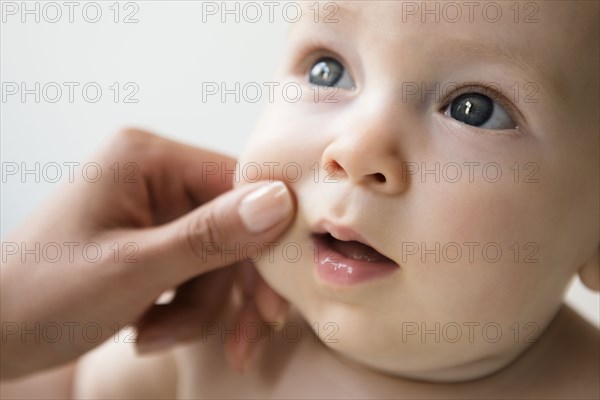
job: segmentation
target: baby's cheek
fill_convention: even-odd
[[[234,186],[237,187],[246,184],[256,183],[262,181],[283,181],[292,189],[301,182],[311,178],[316,163],[315,158],[292,149],[289,143],[282,143],[281,140],[272,140],[267,143],[252,143],[240,157],[238,165],[236,169]]]
[[[412,277],[425,292],[430,293],[423,309],[444,311],[438,316],[451,315],[464,320],[484,320],[492,309],[495,319],[504,326],[509,326],[516,321],[533,322],[541,326],[550,309],[554,308],[566,281],[555,261],[557,248],[552,232],[547,226],[545,215],[550,213],[549,200],[546,196],[536,195],[532,187],[528,189],[514,184],[499,184],[475,183],[467,189],[457,186],[450,194],[426,196],[422,205],[428,209],[431,224],[420,232],[431,250],[434,243],[439,243],[439,263],[431,255],[426,255],[427,262],[421,263],[413,257]],[[444,248],[461,250],[461,257],[454,263],[456,251],[445,252]]]

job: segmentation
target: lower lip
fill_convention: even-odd
[[[316,252],[315,262],[317,275],[325,282],[338,286],[348,286],[369,281],[387,276],[399,269],[399,265],[390,260],[374,261],[367,261],[354,259],[346,256],[335,250],[323,236],[313,236],[313,247]]]

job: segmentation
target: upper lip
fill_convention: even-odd
[[[371,247],[381,254],[389,258],[389,257],[378,248],[372,245],[365,237],[352,227],[334,223],[325,219],[320,219],[312,231],[317,234],[323,234],[328,233],[336,239],[343,241],[356,241]]]
[[[332,235],[335,238],[342,241],[358,241],[364,244],[368,245],[372,247],[364,237],[354,229],[350,227],[333,223],[327,220],[320,220],[315,227],[314,231],[319,234],[328,233]]]

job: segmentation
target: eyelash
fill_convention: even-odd
[[[520,127],[525,120],[523,116],[516,106],[503,94],[498,90],[487,83],[482,81],[473,81],[462,85],[446,96],[446,100],[442,101],[443,106],[437,111],[441,112],[447,108],[455,99],[464,94],[469,93],[478,93],[489,97],[505,109],[509,117],[514,121],[517,126],[516,131]],[[336,59],[341,63],[351,76],[354,76],[345,59],[338,53],[329,49],[320,42],[315,41],[304,45],[302,49],[297,52],[293,60],[293,65],[297,68],[296,72],[303,76],[309,73],[311,65],[322,57],[331,57]],[[487,131],[485,128],[481,130]]]
[[[348,66],[349,65],[341,55],[329,49],[323,45],[315,42],[316,43],[310,43],[303,47],[301,51],[297,52],[292,64],[296,69],[295,70],[300,76],[305,76],[309,73],[313,63],[314,63],[321,58],[330,57],[339,61],[350,75],[354,74]]]
[[[502,107],[503,107],[510,118],[514,121],[518,128],[524,120],[524,118],[514,104],[509,100],[498,90],[489,85],[489,83],[479,81],[475,81],[464,84],[447,95],[447,99],[442,102],[443,106],[438,110],[441,112],[447,108],[452,102],[463,94],[472,93],[476,93],[487,96]]]

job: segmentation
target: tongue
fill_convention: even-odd
[[[331,237],[331,247],[338,252],[347,257],[357,260],[372,262],[389,262],[392,261],[371,247],[356,241],[341,241]]]

